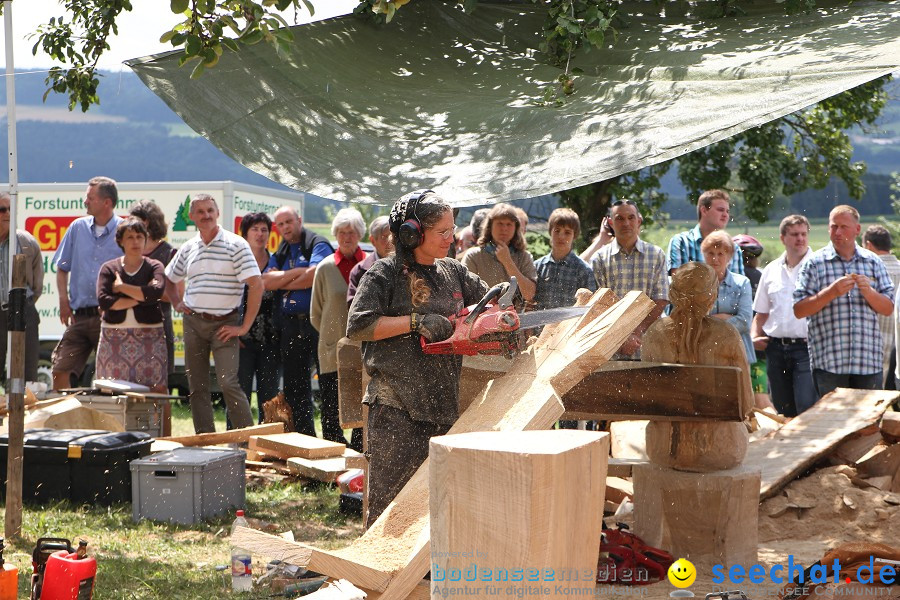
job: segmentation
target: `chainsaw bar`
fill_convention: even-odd
[[[520,329],[527,329],[534,328],[582,316],[587,311],[589,307],[567,307],[561,308],[543,310],[519,314],[519,325]]]

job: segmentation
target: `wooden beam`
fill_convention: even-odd
[[[311,570],[328,575],[336,579],[347,579],[360,587],[380,592],[387,588],[391,573],[385,573],[374,566],[358,561],[350,561],[343,558],[336,552],[329,552],[248,528],[238,527],[231,539],[231,543],[257,554],[278,559],[290,564],[305,567]],[[369,557],[377,561],[378,557]]]
[[[224,432],[206,433],[189,436],[162,437],[157,439],[179,443],[185,446],[201,446],[231,443],[240,443],[249,442],[250,436],[264,434],[272,434],[283,433],[284,427],[282,423],[271,423],[258,425],[240,429],[231,430]]]
[[[316,459],[341,457],[346,449],[346,445],[295,432],[268,435],[255,435],[249,440],[251,449],[256,450],[275,456],[285,458],[298,457],[306,459]]]
[[[676,420],[741,421],[740,384],[741,369],[737,367],[651,363],[635,361],[617,361],[608,363],[587,376],[562,397],[567,419]]]
[[[744,467],[760,469],[762,473],[761,500],[778,494],[781,489],[841,442],[858,431],[878,422],[887,409],[900,397],[900,391],[860,390],[839,388],[823,397],[809,409],[793,419],[772,435],[751,444],[743,461]]]

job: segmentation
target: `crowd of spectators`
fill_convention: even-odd
[[[256,391],[259,421],[263,416],[262,404],[281,392],[293,415],[292,429],[315,436],[311,375],[318,375],[322,437],[346,442],[338,412],[337,344],[347,333],[348,309],[375,264],[394,255],[394,238],[386,215],[366,224],[360,211],[348,207],[336,213],[330,229],[337,246],[305,227],[296,209],[284,206],[273,214],[244,214],[238,236],[219,226],[219,208],[212,197],[201,193],[191,199],[189,213],[198,234],[176,250],[166,242],[167,227],[162,211],[150,201],[138,202],[125,220],[115,214],[118,195],[114,180],[99,176],[88,183],[85,205],[88,214],[72,223],[55,254],[61,320],[68,328],[53,354],[54,388],[66,389],[96,349],[98,378],[125,379],[162,392],[175,363],[171,307],[184,315],[185,365],[196,432],[214,431],[209,375],[212,353],[217,380],[225,400],[229,428],[251,425],[250,399]],[[616,360],[640,360],[643,333],[669,308],[670,276],[687,263],[706,262],[718,279],[718,295],[708,314],[733,326],[742,340],[759,407],[770,401],[781,414],[795,417],[837,386],[894,389],[896,364],[894,293],[900,281],[900,262],[891,254],[892,238],[885,227],[871,226],[857,245],[861,228],[855,208],[836,206],[829,218],[830,244],[815,252],[808,245],[810,224],[802,215],[789,215],[779,225],[783,253],[760,270],[757,263],[764,248],[752,235],[727,235],[731,204],[727,192],[712,189],[699,196],[696,227],[673,236],[666,251],[640,238],[643,221],[638,205],[630,200],[613,201],[596,237],[580,256],[573,249],[582,227],[577,213],[565,207],[551,212],[548,225],[551,252],[535,261],[525,242],[528,217],[520,208],[504,203],[477,210],[468,225],[456,230],[448,253],[490,287],[516,278],[528,311],[571,306],[579,289],[609,288],[620,297],[635,289],[655,301],[655,308],[616,353]],[[28,262],[27,295],[26,378],[35,379],[38,318],[33,302],[41,292],[43,272],[36,243],[26,232],[16,231],[16,244]],[[9,243],[9,196],[0,195],[0,250]],[[282,240],[272,255],[268,243],[275,227]],[[353,430],[350,446],[362,450],[361,430]],[[367,236],[374,250],[367,254],[359,245]],[[7,296],[4,274],[0,295]]]

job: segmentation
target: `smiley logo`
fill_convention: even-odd
[[[696,578],[697,571],[693,564],[684,558],[680,558],[669,567],[668,574],[668,580],[675,588],[686,588],[692,585]]]

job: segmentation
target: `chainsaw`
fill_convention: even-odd
[[[492,287],[477,304],[465,308],[449,318],[454,327],[453,335],[442,341],[430,343],[421,337],[422,348],[426,354],[481,355],[503,355],[511,358],[521,350],[522,331],[581,316],[587,311],[587,307],[565,307],[524,313],[517,311],[514,301],[518,293],[518,285],[515,277],[511,277],[505,293],[503,284]]]

